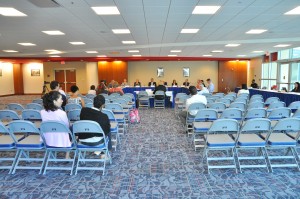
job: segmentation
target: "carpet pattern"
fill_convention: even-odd
[[[105,175],[97,171],[80,171],[75,177],[64,171],[50,171],[45,175],[39,175],[37,171],[25,170],[19,170],[13,175],[8,175],[6,170],[0,170],[0,198],[83,198],[87,199],[112,198],[166,199],[183,198],[195,198],[230,199],[235,198],[254,199],[263,198],[267,199],[276,198],[300,198],[300,173],[294,169],[274,169],[274,173],[268,173],[263,169],[245,169],[243,174],[236,174],[233,169],[213,170],[208,175],[205,162],[202,158],[202,150],[195,152],[191,140],[184,132],[184,128],[172,109],[158,110],[151,109],[147,110],[139,110],[142,119],[141,124],[130,125],[128,134],[121,137],[121,143],[117,150],[112,152],[113,163],[107,166]]]

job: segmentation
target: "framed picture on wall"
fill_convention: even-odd
[[[190,75],[190,69],[186,67],[184,67],[183,70],[183,76],[185,77],[189,77]]]
[[[164,69],[162,67],[158,67],[160,68],[157,68],[157,77],[163,77],[164,75]]]
[[[0,69],[0,76],[2,76],[2,69]]]
[[[40,76],[40,69],[31,69],[31,76]]]

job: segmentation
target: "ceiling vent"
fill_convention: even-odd
[[[54,0],[27,0],[36,6],[42,8],[47,8],[60,7],[60,5]]]

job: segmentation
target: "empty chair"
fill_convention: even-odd
[[[138,96],[138,101],[139,107],[143,108],[141,107],[149,108],[150,106],[150,100],[147,92],[145,91],[139,91]]]
[[[10,121],[15,120],[20,120],[20,118],[18,114],[16,114],[18,113],[12,110],[0,110],[0,119],[4,125],[7,125]]]
[[[241,109],[235,108],[229,108],[225,109],[222,113],[220,117],[222,119],[234,119],[238,121],[241,121],[243,118],[243,111]]]
[[[32,103],[36,103],[42,105],[43,107],[43,100],[41,99],[33,99]]]
[[[204,147],[205,158],[207,162],[208,172],[209,174],[210,169],[221,168],[233,168],[237,171],[236,163],[234,154],[235,142],[230,135],[237,135],[239,131],[239,124],[236,120],[232,119],[218,119],[213,122],[207,133],[205,141],[205,149]],[[211,153],[210,155],[210,151],[219,151],[219,154]],[[225,160],[227,164],[222,164]],[[223,150],[225,153],[223,152],[220,157],[220,154]],[[230,161],[230,163],[227,162]]]
[[[10,103],[7,105],[7,109],[15,111],[20,115],[21,113],[24,109],[24,108],[21,104],[15,103]]]
[[[267,119],[263,118],[256,118],[254,119],[247,120],[241,129],[237,137],[235,137],[236,141],[236,152],[238,167],[241,173],[243,168],[266,168],[268,173],[269,172],[267,160],[268,160],[267,155],[266,148],[266,141],[259,136],[262,133],[269,133],[271,126],[271,121]]]
[[[92,100],[94,99],[95,96],[96,98],[96,95],[92,94],[86,94],[86,98],[88,98]]]
[[[74,103],[68,103],[67,105],[66,103],[65,110],[67,112],[71,110],[77,109],[81,109],[82,108],[80,104]]]
[[[215,93],[214,96],[219,96],[223,98],[225,95],[224,93]]]
[[[43,168],[43,163],[45,155],[45,148],[44,144],[43,139],[41,140],[40,132],[36,126],[31,122],[23,120],[17,120],[9,123],[8,126],[12,135],[16,137],[16,136],[23,135],[24,139],[19,140],[15,138],[16,142],[17,153],[15,157],[14,164],[15,165],[11,173],[14,174],[17,169],[32,169],[39,170],[39,173],[41,173]],[[41,164],[32,164],[32,162],[38,162]],[[37,154],[36,152],[42,152],[40,153]]]
[[[232,102],[237,98],[233,95],[226,95],[225,94],[224,99],[230,99],[231,103]]]
[[[206,105],[202,103],[198,102],[199,103],[194,103],[190,104],[187,110],[186,123],[186,130],[188,133],[188,135],[192,134],[192,130],[193,130],[192,124],[194,120],[195,116],[199,110],[205,109],[206,107]]]
[[[22,111],[22,119],[25,120],[26,120],[30,121],[35,124],[36,127],[39,128],[42,120],[40,111],[38,110],[28,109],[26,109]]]
[[[261,102],[264,103],[264,99],[261,97],[257,97],[253,98],[250,98],[249,103],[257,102]]]
[[[92,108],[93,107],[93,103],[87,103],[86,102],[85,107]]]
[[[251,102],[248,104],[247,109],[260,108],[264,108],[264,103],[260,101],[255,101]]]
[[[83,97],[83,99],[86,105],[87,102],[88,103],[93,103],[93,99],[85,97],[84,99]]]
[[[273,109],[269,114],[267,117],[269,118],[267,119],[274,120],[279,120],[285,118],[287,118],[291,116],[291,109],[290,109],[286,107],[280,107],[282,108]]]
[[[296,101],[292,102],[288,107],[288,109],[289,107],[294,114],[299,108],[300,110],[300,101]]]
[[[201,94],[203,95],[207,98],[211,97],[213,95],[210,93],[205,93]]]
[[[67,112],[67,116],[69,120],[70,123],[74,123],[75,121],[79,121],[80,119],[80,117],[81,109],[75,109],[71,110]]]
[[[273,128],[273,130],[268,133],[260,134],[266,140],[267,144],[267,154],[271,170],[273,172],[273,168],[282,167],[295,167],[299,170],[298,160],[297,162],[298,155],[296,149],[296,147],[298,140],[292,138],[286,134],[287,132],[291,133],[292,132],[298,133],[300,130],[300,118],[286,118],[279,120],[277,124]]]
[[[39,110],[39,111],[44,109],[43,106],[37,103],[29,103],[26,105],[26,109],[28,109]]]
[[[111,138],[112,148],[114,148],[116,152],[116,149],[120,141],[119,130],[119,124],[114,113],[110,110],[106,109],[102,109],[101,111],[108,116],[108,117],[110,121],[110,131],[112,136]],[[122,125],[120,125],[120,131],[121,129],[123,134],[124,132],[124,130]]]
[[[126,118],[127,120],[129,115],[128,110],[126,111],[125,112],[123,108],[120,104],[112,103],[107,103],[109,104],[105,104],[105,109],[111,110],[114,114],[117,121],[119,125],[120,130],[122,130],[122,134],[125,134],[127,130]]]
[[[111,93],[110,96],[117,97],[121,96],[120,95],[120,93],[114,92],[115,93]]]
[[[154,108],[165,108],[165,93],[166,92],[159,90],[155,92],[154,99]]]
[[[265,104],[267,106],[268,106],[272,103],[279,101],[281,100],[277,97],[270,97],[266,99]]]
[[[300,118],[300,109],[298,109],[293,115],[293,117]]]
[[[221,99],[216,100],[216,102],[220,102],[225,104],[227,108],[231,103],[232,102],[230,98],[219,98]]]
[[[238,102],[242,103],[247,104],[248,100],[247,98],[243,97],[239,97],[235,99],[234,102]]]
[[[186,104],[186,101],[189,97],[190,99],[190,96],[185,94],[181,94],[177,96],[176,96],[175,101],[175,105],[174,109],[176,114],[179,110],[183,110],[185,108]]]
[[[246,104],[242,102],[234,102],[230,104],[229,108],[236,108],[242,110],[244,112],[246,109]]]
[[[209,104],[215,103],[215,100],[212,98],[207,98],[207,105],[209,108]]]
[[[110,161],[111,164],[111,157],[108,148],[108,139],[105,135],[101,127],[97,122],[85,120],[80,120],[82,121],[78,121],[73,124],[73,133],[77,135],[81,133],[85,133],[86,134],[91,133],[95,134],[96,133],[103,137],[103,143],[95,146],[89,146],[85,145],[80,142],[77,142],[78,159],[77,164],[75,171],[75,175],[77,174],[78,170],[102,170],[104,176],[106,165],[106,161]],[[103,152],[105,156],[105,158],[98,158],[100,157],[93,158],[89,158],[88,154],[86,153],[91,152],[95,152],[95,151],[99,152]],[[103,165],[94,165],[88,166],[89,161],[91,163],[99,163]]]
[[[265,118],[267,117],[267,113],[266,109],[262,108],[250,108],[252,109],[248,109],[245,115],[244,120],[247,120],[257,118]]]
[[[45,166],[43,174],[46,174],[47,170],[66,170],[70,171],[70,176],[71,174],[72,176],[75,163],[76,153],[75,141],[75,137],[68,127],[63,123],[59,121],[54,121],[48,120],[50,121],[46,121],[42,122],[40,129],[42,138],[43,137],[45,137],[45,134],[49,133],[53,134],[60,133],[58,134],[65,133],[69,134],[70,142],[71,140],[71,144],[70,146],[62,147],[52,146],[48,145],[47,141],[45,138],[46,154],[43,164],[45,165]],[[68,153],[73,152],[73,156],[65,157],[66,156],[60,157],[58,157],[57,153],[59,152]],[[71,165],[59,164],[58,163],[60,162],[71,163]]]
[[[219,112],[217,113],[222,113],[226,108],[226,104],[225,104],[221,102],[214,102],[216,103],[209,104],[209,106],[208,107],[212,109],[215,109]]]
[[[278,108],[285,107],[285,102],[279,101],[274,101],[276,102],[272,102],[271,105],[270,103],[267,109],[268,112],[272,111],[274,109]]]

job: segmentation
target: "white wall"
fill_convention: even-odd
[[[0,68],[2,71],[2,76],[0,76],[0,95],[9,95],[14,94],[14,87],[13,70],[13,64],[9,63],[0,63]]]
[[[91,85],[95,85],[96,89],[98,84],[98,69],[97,62],[89,62],[87,63],[86,64],[86,84],[87,88],[85,89],[89,90]]]
[[[22,71],[23,69],[23,78],[24,90],[24,94],[38,94],[42,93],[43,90],[44,74],[43,64],[41,63],[30,63],[28,64],[23,64]],[[31,76],[32,70],[40,70],[40,75],[38,76]]]

